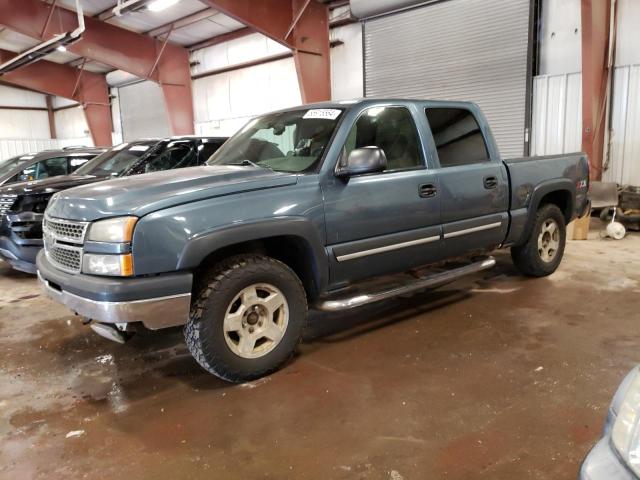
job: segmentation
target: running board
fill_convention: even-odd
[[[321,299],[319,303],[315,304],[314,308],[322,311],[331,312],[341,311],[358,307],[368,304],[416,292],[428,288],[438,287],[456,280],[461,277],[491,268],[496,264],[495,257],[486,257],[481,260],[459,267],[416,279],[410,283],[385,289],[375,292],[353,294],[350,296],[346,295],[340,298],[329,298]]]

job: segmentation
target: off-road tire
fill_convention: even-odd
[[[230,257],[218,263],[198,281],[188,323],[184,326],[184,335],[188,349],[197,362],[206,370],[224,380],[236,383],[253,380],[264,376],[276,370],[292,357],[301,338],[306,325],[308,309],[305,290],[298,276],[284,263],[264,255],[247,254]],[[259,358],[249,359],[238,356],[227,346],[223,324],[224,318],[229,304],[242,289],[250,285],[261,282],[268,283],[278,288],[286,299],[289,311],[288,323],[283,337],[273,350]]]
[[[563,214],[559,207],[554,204],[545,204],[540,207],[536,213],[533,227],[527,240],[523,245],[511,247],[511,256],[514,264],[520,272],[527,276],[540,277],[547,276],[553,273],[558,267],[562,260],[566,242],[566,228],[565,219]],[[543,224],[548,220],[554,220],[558,226],[560,237],[559,241],[560,243],[556,254],[552,261],[546,263],[541,257],[538,250],[538,240]]]

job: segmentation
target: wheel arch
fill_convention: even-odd
[[[550,204],[556,205],[562,211],[566,225],[574,218],[576,188],[573,182],[569,179],[556,179],[541,183],[535,187],[532,193],[528,208],[526,228],[520,238],[515,244],[519,245],[525,242],[529,238],[535,222],[536,213],[543,205]]]
[[[328,265],[324,248],[317,231],[309,221],[300,218],[280,219],[251,222],[214,230],[198,236],[190,241],[185,247],[180,257],[178,269],[191,269],[197,274],[208,269],[215,263],[232,255],[247,253],[263,254],[283,262],[293,270],[302,282],[308,297],[313,300],[325,289],[328,282]]]

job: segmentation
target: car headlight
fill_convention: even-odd
[[[83,257],[83,273],[90,274],[108,276],[133,276],[132,254],[116,255],[107,255],[86,253]]]
[[[611,433],[612,442],[622,458],[627,464],[636,474],[640,475],[640,376],[635,369],[635,375],[628,384],[626,391],[618,409],[617,415]]]
[[[128,216],[126,217],[119,217],[97,221],[91,224],[87,238],[88,241],[105,242],[114,242],[118,243],[131,242],[135,225],[138,219],[138,217]]]

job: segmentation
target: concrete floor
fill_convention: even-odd
[[[294,361],[273,376],[250,384],[230,386],[203,372],[188,355],[179,330],[141,336],[122,346],[100,339],[62,307],[42,297],[34,279],[0,266],[0,479],[58,478],[347,479],[521,479],[574,479],[581,460],[600,433],[610,399],[623,375],[639,361],[640,234],[619,242],[598,240],[569,243],[562,268],[547,279],[525,279],[516,274],[506,254],[500,254],[498,268],[439,290],[342,315],[312,315],[308,338]]]

